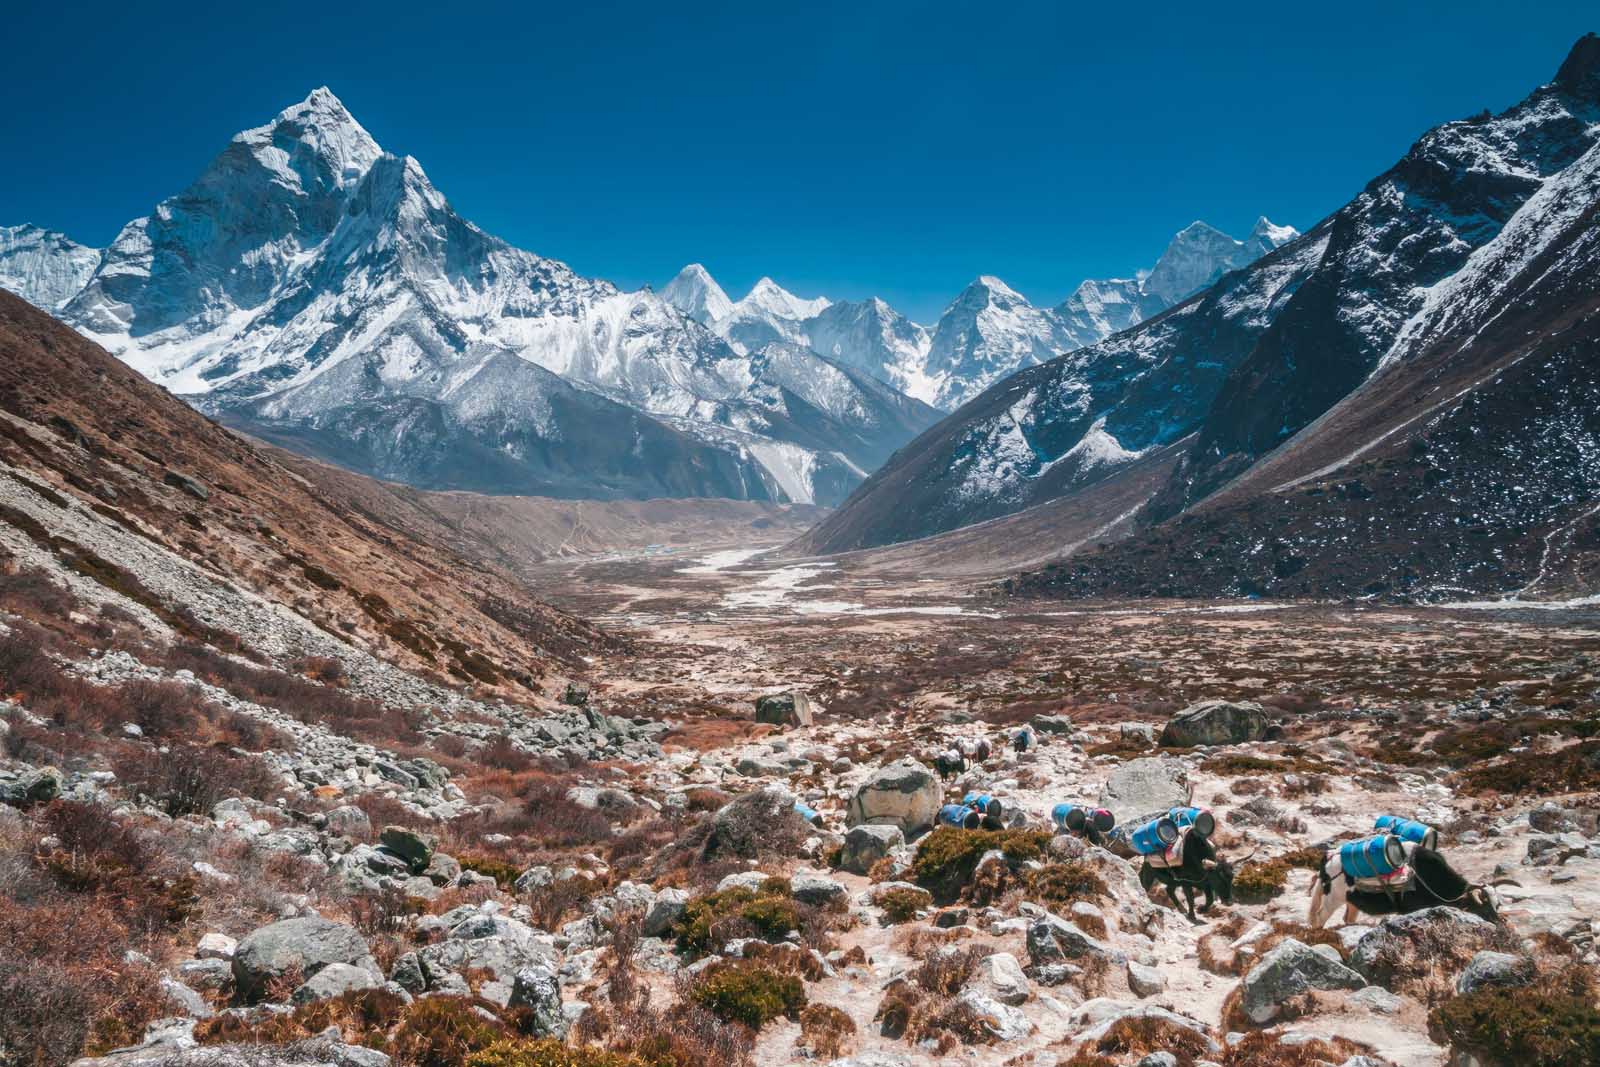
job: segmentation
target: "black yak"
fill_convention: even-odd
[[[1328,853],[1314,880],[1308,922],[1312,928],[1322,928],[1342,905],[1345,911],[1344,923],[1353,922],[1358,912],[1370,915],[1404,914],[1439,905],[1454,906],[1491,922],[1501,922],[1494,892],[1487,886],[1473,883],[1451,868],[1441,853],[1418,845],[1413,848],[1408,859],[1411,877],[1404,883],[1388,889],[1357,888],[1342,872],[1336,850]]]
[[[1147,893],[1158,882],[1164,885],[1174,907],[1181,907],[1177,893],[1180,887],[1186,895],[1188,919],[1195,924],[1199,922],[1196,912],[1196,894],[1199,890],[1205,894],[1205,902],[1200,911],[1209,911],[1219,898],[1225,903],[1231,903],[1233,898],[1234,865],[1218,857],[1214,844],[1203,835],[1191,829],[1184,833],[1182,860],[1178,866],[1156,866],[1147,856],[1139,869],[1139,881]]]

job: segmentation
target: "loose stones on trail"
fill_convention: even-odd
[[[1336,951],[1326,947],[1321,951],[1291,938],[1283,941],[1264,956],[1244,977],[1241,989],[1241,1009],[1256,1023],[1265,1023],[1276,1017],[1286,1002],[1311,990],[1359,990],[1367,984],[1362,976],[1338,960]]]
[[[315,915],[284,920],[256,930],[240,942],[233,956],[232,967],[237,988],[247,998],[256,998],[273,982],[293,972],[308,980],[330,964],[343,963],[376,973],[378,969],[363,938],[354,928]]]

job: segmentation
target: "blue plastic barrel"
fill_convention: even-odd
[[[1192,827],[1202,836],[1209,837],[1214,833],[1216,827],[1215,818],[1208,810],[1190,806],[1170,808],[1169,816],[1179,828]]]
[[[1167,847],[1177,840],[1180,832],[1176,823],[1168,816],[1160,816],[1136,828],[1129,837],[1129,842],[1134,851],[1144,856],[1164,852]]]
[[[938,815],[938,823],[971,830],[979,828],[982,821],[982,816],[972,808],[959,804],[947,804],[940,808]]]
[[[1052,820],[1058,828],[1075,833],[1082,831],[1088,819],[1089,809],[1079,804],[1064,802],[1053,807],[1051,813]]]
[[[819,827],[823,824],[823,816],[818,812],[807,805],[802,801],[797,800],[794,805],[795,812],[808,822]]]
[[[1371,878],[1389,875],[1405,864],[1405,852],[1401,839],[1393,834],[1379,834],[1371,837],[1341,845],[1339,851],[1341,868],[1344,873],[1357,878]]]
[[[1001,817],[1004,809],[1002,803],[999,799],[984,793],[970,792],[962,799],[962,804],[976,810],[986,817],[997,819]]]
[[[1419,845],[1430,850],[1436,850],[1438,837],[1436,829],[1420,822],[1393,815],[1380,815],[1375,821],[1375,829],[1400,837],[1403,841]]]

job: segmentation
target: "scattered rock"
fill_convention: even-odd
[[[569,1027],[563,1011],[559,981],[554,971],[545,966],[533,966],[519,969],[514,976],[508,1007],[526,1009],[528,1013],[523,1027],[529,1036],[564,1038]]]
[[[1387,917],[1358,942],[1349,959],[1350,966],[1372,982],[1388,987],[1392,985],[1397,969],[1420,951],[1427,951],[1427,946],[1485,947],[1498,939],[1500,928],[1481,918],[1448,906],[1435,906],[1411,914]]]
[[[984,957],[980,962],[971,987],[1004,1004],[1014,1006],[1025,1003],[1032,995],[1031,986],[1018,960],[1011,953],[1001,952]]]
[[[755,701],[755,722],[788,727],[800,727],[813,725],[813,715],[810,701],[807,695],[796,690],[778,694],[761,696]]]
[[[404,860],[412,872],[419,874],[426,870],[433,856],[437,841],[432,836],[391,824],[385,827],[380,835],[380,847]]]
[[[1155,996],[1165,992],[1167,985],[1165,977],[1158,968],[1146,966],[1130,960],[1127,966],[1129,988],[1136,996],[1147,997]]]
[[[846,833],[839,863],[844,870],[860,875],[866,875],[876,862],[905,845],[905,837],[899,827],[890,825],[867,824],[853,827]]]

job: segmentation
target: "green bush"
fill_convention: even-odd
[[[970,881],[981,857],[990,850],[1000,850],[1013,867],[1039,858],[1052,835],[1044,830],[1014,829],[996,831],[968,830],[946,826],[935,829],[920,842],[912,867],[914,881],[927,888],[941,904],[953,901]]]
[[[689,997],[696,1004],[727,1022],[737,1022],[756,1030],[780,1015],[796,1019],[808,1003],[801,979],[756,964],[735,963],[708,970],[691,986]]]
[[[749,925],[756,935],[767,941],[782,941],[791,930],[799,929],[801,920],[799,910],[790,896],[790,885],[785,879],[771,878],[757,892],[743,887],[734,887],[693,898],[686,903],[685,910],[675,929],[679,946],[685,950],[701,954],[714,950],[717,925],[731,919],[741,920]]]
[[[875,896],[874,902],[884,910],[886,917],[891,924],[899,924],[913,920],[919,911],[931,903],[930,895],[925,891],[914,887],[897,886],[883,890]]]
[[[1530,988],[1489,988],[1449,998],[1432,1010],[1428,1023],[1435,1040],[1494,1064],[1515,1064],[1519,1067],[1571,1067],[1600,1063],[1600,1010],[1595,1007],[1593,979],[1576,967],[1564,974],[1553,976]]]
[[[474,872],[494,879],[500,889],[509,890],[520,875],[522,868],[503,860],[490,856],[467,853],[457,857],[462,869]]]

